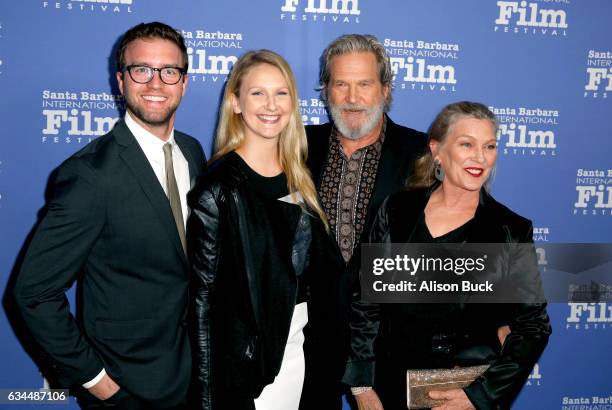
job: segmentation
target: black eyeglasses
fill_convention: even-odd
[[[130,65],[123,68],[122,72],[127,71],[134,82],[142,84],[150,82],[153,78],[155,72],[158,72],[162,82],[168,85],[172,85],[177,84],[185,73],[185,69],[178,67],[170,67],[156,68],[143,65]]]

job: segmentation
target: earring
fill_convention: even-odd
[[[443,169],[442,169],[440,161],[437,159],[435,159],[434,162],[435,167],[434,172],[435,177],[438,181],[443,182],[445,174]]]

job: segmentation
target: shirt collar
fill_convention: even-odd
[[[165,142],[144,128],[133,119],[129,112],[126,111],[125,118],[125,122],[128,128],[134,136],[147,157],[152,158],[159,157],[160,153],[163,153],[163,146],[168,142],[175,146],[174,129],[171,130],[169,139]]]

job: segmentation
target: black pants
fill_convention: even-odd
[[[405,410],[407,407],[407,398],[406,369],[402,366],[398,366],[395,362],[384,360],[380,360],[376,365],[375,389],[383,405],[385,410]]]
[[[106,400],[99,400],[85,389],[81,389],[77,394],[77,400],[80,407],[84,410],[110,409],[117,410],[142,410],[161,409],[153,404],[138,399],[122,389]],[[164,410],[187,410],[187,406],[182,405],[170,408],[164,408]]]

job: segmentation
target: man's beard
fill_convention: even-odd
[[[153,127],[162,126],[168,124],[171,118],[174,114],[178,108],[178,104],[169,106],[165,112],[157,113],[153,114],[149,113],[140,105],[134,102],[129,94],[124,96],[125,100],[125,104],[128,110],[138,119],[143,123]]]
[[[379,123],[384,111],[384,101],[371,107],[358,104],[352,104],[348,103],[339,105],[329,104],[330,111],[334,124],[343,137],[353,140],[358,140],[372,132]],[[345,110],[361,110],[365,111],[366,117],[361,126],[357,127],[351,127],[346,123],[342,117],[342,112]]]

